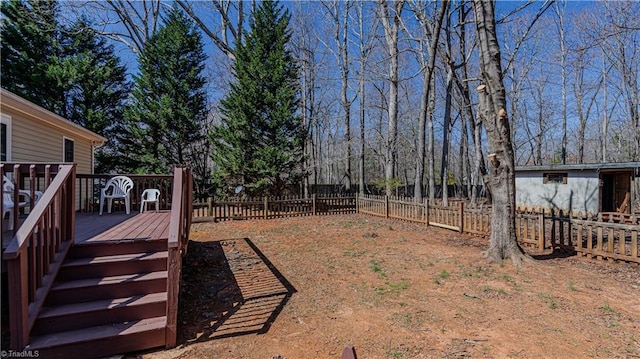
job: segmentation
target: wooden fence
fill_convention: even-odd
[[[221,200],[210,198],[206,201],[194,202],[193,207],[193,218],[195,222],[236,220],[247,219],[269,219],[301,216],[356,213],[356,197],[320,196],[314,196],[310,198],[290,197],[272,197],[244,198]]]
[[[395,197],[364,195],[344,197],[336,196],[323,197],[314,195],[310,198],[288,197],[270,197],[231,199],[223,201],[211,199],[193,204],[193,220],[198,222],[209,221],[222,221],[244,219],[268,219],[301,216],[357,213],[418,223],[476,235],[489,236],[492,211],[492,207],[485,205],[474,207],[460,200],[450,200],[447,206],[441,200],[416,202],[412,197]],[[601,259],[606,258],[640,263],[638,243],[639,219],[622,216],[615,217],[609,216],[607,221],[589,219],[575,214],[565,215],[561,213],[545,212],[519,207],[516,214],[516,235],[520,244],[539,252],[548,249],[559,249]]]
[[[637,217],[624,217],[616,224],[611,217],[609,221],[589,220],[551,215],[550,219],[552,224],[551,231],[551,245],[555,248],[561,248],[590,258],[603,259],[612,259],[640,263],[638,238],[640,230]]]

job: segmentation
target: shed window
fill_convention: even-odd
[[[543,178],[543,183],[546,184],[567,184],[567,180],[568,174],[566,173],[544,173]]]
[[[74,162],[74,140],[68,138],[64,138],[64,145],[63,149],[64,157],[64,162]]]

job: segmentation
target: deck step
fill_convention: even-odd
[[[113,240],[91,241],[74,244],[66,258],[68,259],[75,258],[81,258],[116,255],[124,254],[163,251],[167,251],[167,243],[166,239],[161,239],[145,240],[138,239],[134,240]]]
[[[75,280],[96,277],[112,276],[137,273],[162,271],[166,270],[168,253],[165,249],[166,251],[122,254],[94,257],[76,258],[66,259],[61,268],[57,278],[58,281],[62,281]]]
[[[53,285],[48,295],[45,305],[50,306],[89,301],[112,298],[119,298],[144,294],[162,292],[166,291],[166,287],[167,271],[157,271],[155,272],[130,274],[111,276],[100,278],[91,278],[67,281],[56,281]]]
[[[39,357],[46,358],[69,358],[73,357],[96,358],[161,346],[165,345],[165,336],[166,316],[160,316],[151,318],[114,324],[53,333],[39,336],[32,336],[30,345],[24,350],[38,350]]]
[[[39,335],[54,332],[60,332],[127,321],[138,320],[161,316],[166,313],[166,304],[167,296],[165,292],[111,299],[107,299],[48,307],[44,307],[40,313],[32,330],[32,335]]]

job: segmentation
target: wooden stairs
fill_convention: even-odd
[[[30,343],[24,350],[37,350],[42,358],[103,357],[156,347],[165,346],[167,301],[167,239],[151,240],[132,240],[87,242],[73,245],[59,271],[31,332]]]

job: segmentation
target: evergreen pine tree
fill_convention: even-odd
[[[125,112],[125,125],[120,142],[123,147],[122,152],[128,154],[126,166],[131,170],[148,173],[167,173],[173,164],[187,164],[195,145],[203,136],[201,127],[207,116],[205,86],[206,82],[202,75],[205,57],[201,36],[193,24],[179,9],[174,7],[168,13],[161,28],[146,43],[139,57],[139,74],[134,77],[134,86],[130,105]]]
[[[1,50],[0,62],[2,73],[2,87],[26,99],[62,116],[66,115],[65,111],[64,90],[52,70],[61,63],[61,48],[59,42],[59,26],[56,18],[57,10],[57,2],[48,0],[10,0],[1,2],[0,7],[3,18],[0,30]]]
[[[264,0],[253,11],[250,23],[250,31],[243,37],[244,43],[237,44],[234,67],[235,82],[231,84],[231,90],[227,97],[221,101],[222,123],[211,132],[210,139],[214,147],[213,158],[218,167],[218,174],[228,186],[244,185],[251,194],[281,194],[287,186],[300,180],[303,134],[301,121],[297,113],[298,105],[297,68],[287,45],[291,37],[288,27],[290,14],[274,1]]]
[[[114,161],[122,155],[115,151],[114,139],[118,126],[122,119],[124,104],[129,92],[129,85],[126,78],[126,70],[115,53],[113,46],[107,44],[104,38],[99,36],[86,20],[82,18],[65,30],[62,43],[64,53],[67,54],[58,71],[59,83],[66,83],[65,95],[67,107],[67,118],[76,123],[107,138],[107,143],[96,151],[96,171],[100,173],[107,172],[117,169]]]

